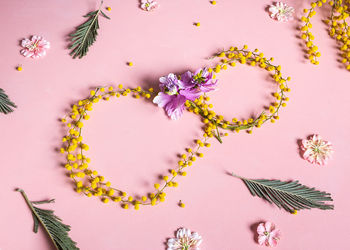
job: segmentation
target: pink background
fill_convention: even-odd
[[[30,212],[20,194],[13,191],[17,186],[23,188],[32,200],[55,198],[56,204],[44,206],[54,209],[64,222],[72,226],[71,236],[82,250],[132,250],[165,249],[164,242],[180,227],[187,227],[201,234],[204,240],[200,249],[263,249],[254,240],[254,224],[271,219],[284,233],[276,249],[296,250],[301,249],[347,249],[350,202],[348,197],[350,121],[348,117],[350,82],[350,73],[340,67],[334,41],[329,37],[319,15],[314,18],[314,34],[322,55],[319,66],[314,66],[305,61],[298,36],[297,21],[279,23],[270,19],[264,8],[272,2],[267,0],[241,1],[218,0],[215,7],[206,0],[159,0],[161,7],[152,13],[141,11],[136,0],[105,1],[105,6],[111,6],[110,21],[101,18],[99,36],[87,56],[81,60],[74,60],[68,55],[66,35],[85,20],[81,17],[98,6],[98,1],[14,0],[1,2],[0,86],[19,107],[9,116],[0,115],[1,142],[0,146],[1,174],[0,205],[0,248],[4,250],[49,249],[53,248],[41,229],[37,235],[32,232],[33,221]],[[283,73],[292,77],[290,102],[280,115],[281,119],[275,124],[267,124],[250,135],[243,133],[229,135],[221,145],[212,139],[212,146],[188,173],[187,177],[179,178],[179,188],[168,190],[167,201],[155,207],[142,207],[140,211],[124,210],[114,203],[104,204],[93,198],[86,198],[74,192],[64,169],[60,166],[63,157],[55,152],[64,133],[58,120],[71,103],[87,95],[90,88],[100,85],[123,83],[128,86],[157,86],[158,78],[169,73],[195,69],[210,64],[205,58],[220,49],[244,45],[260,49],[282,66]],[[187,112],[180,121],[172,122],[156,106],[129,98],[120,100],[96,105],[84,131],[86,141],[90,146],[91,165],[114,183],[131,194],[143,194],[150,191],[159,174],[165,174],[177,160],[176,155],[183,152],[201,132],[199,119]],[[263,71],[240,65],[219,75],[221,89],[211,95],[216,111],[228,117],[244,118],[257,113],[270,101],[270,94],[274,89]],[[241,181],[227,175],[226,170],[251,178],[277,178],[283,180],[297,179],[305,184],[333,194],[335,211],[305,210],[292,215],[252,196]],[[327,166],[317,168],[299,157],[297,141],[317,132],[335,145],[335,155]],[[53,45],[46,57],[38,60],[26,59],[19,54],[19,40],[34,34],[42,35]],[[298,16],[309,1],[289,1]],[[186,205],[185,209],[179,208],[176,203],[181,199]],[[14,69],[20,63],[24,69],[21,73]],[[125,66],[127,61],[133,61],[134,67]],[[201,27],[192,26],[192,22],[201,22]]]

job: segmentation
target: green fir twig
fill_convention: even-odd
[[[98,35],[97,31],[99,28],[99,23],[98,18],[101,14],[104,18],[110,19],[101,9],[103,2],[102,0],[99,9],[95,11],[90,12],[83,17],[88,17],[88,20],[76,28],[76,31],[70,34],[71,39],[71,43],[69,47],[71,50],[70,55],[74,58],[78,57],[80,59],[87,54],[89,48],[96,40],[97,35]]]
[[[33,202],[29,200],[24,190],[20,189],[15,190],[21,193],[30,209],[31,209],[34,222],[34,226],[33,230],[36,234],[40,223],[41,224],[53,243],[57,250],[76,250],[80,249],[76,247],[76,243],[69,237],[68,233],[70,230],[70,226],[62,223],[60,218],[56,216],[52,210],[48,210],[39,208],[33,205],[52,203],[54,202],[54,199],[41,201],[37,202]]]
[[[314,188],[310,188],[299,183],[299,181],[288,181],[284,182],[279,180],[257,179],[249,179],[236,175],[232,173],[233,176],[238,178],[242,180],[246,185],[250,192],[253,196],[257,196],[293,214],[296,210],[316,208],[324,210],[334,210],[334,205],[325,203],[327,201],[333,201],[330,193],[323,192],[319,191]]]

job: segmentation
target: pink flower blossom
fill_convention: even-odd
[[[268,246],[273,247],[277,245],[277,241],[280,239],[281,235],[281,233],[279,229],[275,229],[275,225],[271,222],[268,222],[264,223],[260,223],[257,228],[258,237],[258,241],[259,245],[264,245]]]
[[[34,35],[34,36],[31,37],[31,39],[24,39],[21,41],[21,45],[24,49],[23,48],[20,52],[23,56],[27,57],[36,58],[47,55],[46,54],[46,50],[50,48],[50,42],[46,41],[43,37]]]
[[[334,151],[331,143],[324,140],[318,135],[313,135],[310,139],[306,139],[302,140],[302,144],[301,147],[304,152],[303,153],[303,158],[310,162],[311,163],[321,165],[325,165],[331,156]]]
[[[152,0],[141,0],[141,8],[146,11],[152,11],[159,7],[159,5],[156,1]]]
[[[280,21],[284,22],[289,21],[293,19],[294,9],[294,8],[289,6],[286,4],[282,2],[278,2],[274,4],[276,5],[272,5],[269,7],[270,17],[278,21]]]
[[[167,244],[167,250],[200,250],[199,245],[200,245],[202,241],[202,237],[197,233],[185,228],[182,228],[178,230],[177,229],[176,238],[174,238],[168,239]]]

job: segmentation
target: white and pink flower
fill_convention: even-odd
[[[159,6],[158,2],[157,2],[153,0],[141,0],[141,9],[145,10],[146,11],[152,11],[159,7]]]
[[[333,147],[331,143],[322,139],[320,135],[314,135],[307,139],[302,140],[302,143],[301,148],[303,151],[303,158],[305,159],[311,163],[321,165],[325,165],[331,156],[334,151],[333,152]]]
[[[269,9],[270,15],[270,17],[278,21],[282,21],[283,22],[289,21],[293,19],[294,9],[294,8],[282,2],[278,2],[273,5],[270,5]]]
[[[23,48],[20,52],[23,56],[28,57],[34,58],[38,58],[46,55],[46,50],[50,48],[50,42],[46,41],[43,37],[34,35],[30,38],[32,39],[24,39],[21,41],[21,45]]]
[[[269,222],[261,223],[257,226],[258,240],[259,245],[264,245],[268,246],[273,247],[277,245],[277,241],[280,239],[281,235],[281,234],[280,230],[275,228],[275,225],[271,222],[267,221]]]
[[[199,247],[202,241],[202,237],[197,233],[185,228],[182,228],[177,230],[176,234],[176,238],[174,238],[168,239],[167,244],[167,250],[197,250],[201,249]]]

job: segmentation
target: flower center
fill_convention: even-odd
[[[38,45],[38,41],[36,41],[36,42],[26,46],[30,51],[32,51],[36,49]]]
[[[178,94],[178,92],[176,86],[166,86],[164,90],[165,93],[169,95],[174,95]]]
[[[201,72],[193,76],[193,81],[194,79],[195,83],[200,84],[204,82],[206,81],[204,80],[206,80],[204,76],[202,76],[202,70]]]
[[[317,144],[315,146],[314,144],[313,151],[316,153],[321,153],[322,152],[321,145]]]
[[[264,234],[266,236],[270,235],[269,234],[269,232],[265,231]]]
[[[188,246],[185,242],[184,245],[183,245],[181,250],[189,250],[189,244]]]
[[[286,14],[287,10],[286,12],[286,9],[282,8],[280,9],[279,10],[279,14]]]

